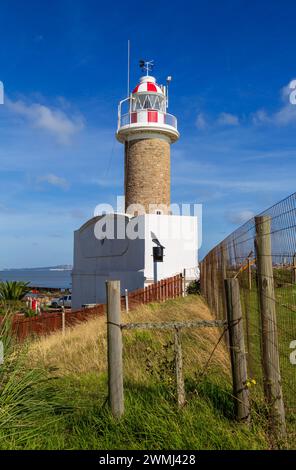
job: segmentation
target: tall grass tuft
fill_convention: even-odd
[[[0,330],[0,341],[2,341],[4,354],[3,362],[0,366],[0,449],[15,449],[22,448],[27,445],[31,440],[45,430],[47,426],[60,419],[57,412],[59,409],[66,410],[65,406],[60,407],[60,403],[57,400],[56,395],[52,386],[52,380],[44,368],[37,367],[32,369],[28,368],[28,345],[18,346],[14,340],[11,330],[12,318],[12,313],[8,309],[1,321]]]

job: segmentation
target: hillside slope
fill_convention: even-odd
[[[79,374],[93,371],[106,372],[106,317],[100,317],[67,330],[66,337],[60,333],[55,333],[36,342],[31,349],[31,360],[46,367],[53,367],[58,368],[57,374],[62,375],[68,373]],[[212,320],[211,313],[200,297],[190,296],[183,299],[170,300],[163,303],[155,303],[141,306],[127,314],[123,312],[122,319],[124,323],[134,322],[183,321],[193,319]],[[148,348],[158,349],[161,353],[162,347],[173,337],[171,332],[156,331],[150,332],[138,330],[136,331],[124,331],[124,344],[125,376],[130,379],[145,380],[149,377],[145,372],[145,358]],[[221,335],[221,331],[215,328],[202,328],[182,332],[184,360],[189,368],[194,370],[205,363]],[[228,354],[222,340],[218,346],[211,362],[212,366],[216,366],[228,376],[229,364]]]
[[[102,317],[79,325],[67,331],[64,337],[60,332],[32,343],[28,350],[30,369],[45,369],[50,380],[39,385],[35,392],[48,403],[41,415],[34,420],[36,430],[29,439],[23,439],[17,444],[8,438],[1,443],[0,448],[61,449],[247,449],[267,448],[268,444],[262,423],[255,422],[250,430],[235,423],[232,397],[228,355],[223,340],[219,343],[209,363],[207,362],[221,335],[221,331],[213,328],[193,329],[182,333],[182,340],[187,398],[187,403],[182,410],[178,410],[176,405],[172,342],[172,333],[160,331],[124,331],[124,362],[125,414],[121,422],[115,422],[109,412],[107,404],[106,341],[106,320]],[[194,319],[211,319],[210,312],[201,299],[195,295],[162,303],[141,306],[136,310],[123,315],[123,322],[160,321]]]

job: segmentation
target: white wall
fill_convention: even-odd
[[[153,266],[152,249],[155,244],[151,241],[155,236],[165,248],[163,263],[157,263],[158,280],[180,273],[185,268],[190,268],[197,265],[197,217],[147,214],[131,218],[127,215],[111,214],[104,218],[100,216],[89,220],[74,234],[74,262],[72,280],[72,306],[75,310],[88,303],[105,303],[105,280],[120,280],[123,294],[125,287],[130,291],[143,287],[145,282],[153,282]],[[111,234],[114,238],[97,239],[103,234],[102,227],[106,223],[110,228],[113,222],[115,227]]]
[[[152,251],[155,245],[152,241],[155,235],[161,244],[165,247],[164,252],[164,259],[163,263],[157,263],[157,274],[158,280],[183,272],[183,268],[191,268],[197,265],[198,261],[197,244],[198,239],[197,222],[197,218],[189,216],[159,215],[149,214],[141,217],[145,217],[145,276],[147,280],[153,280],[154,275]]]

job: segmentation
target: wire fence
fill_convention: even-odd
[[[243,313],[245,341],[249,382],[251,389],[251,395],[264,395],[264,341],[275,341],[279,353],[280,371],[283,394],[286,412],[296,411],[296,193],[293,194],[247,222],[231,234],[208,253],[200,264],[201,274],[201,291],[217,319],[227,319],[227,310],[224,280],[228,278],[237,278],[239,282],[241,304]],[[270,315],[267,320],[274,322],[274,339],[272,340],[264,322],[264,309],[269,313],[275,312],[274,316]],[[258,243],[260,235],[267,248],[259,260]],[[265,272],[269,264],[271,269],[268,276]],[[266,234],[262,232],[263,225],[268,228]],[[265,273],[264,280],[262,276],[262,268]]]
[[[206,394],[209,400],[210,390],[206,390],[206,384],[201,382],[201,377],[209,371],[211,362],[212,369],[219,370],[219,374],[214,375],[220,379],[220,385],[229,378],[229,366],[225,352],[225,348],[221,342],[222,336],[220,328],[224,331],[227,326],[225,321],[213,320],[207,307],[196,316],[196,299],[188,298],[187,307],[191,304],[191,308],[186,308],[185,304],[179,303],[179,308],[171,308],[173,304],[167,303],[164,309],[152,309],[137,317],[137,322],[133,321],[133,315],[125,315],[125,323],[122,322],[120,299],[120,281],[107,281],[107,303],[108,397],[112,413],[115,418],[120,418],[124,413],[124,387],[133,382],[133,387],[137,386],[139,393],[146,388],[157,387],[164,392],[167,398],[176,400],[180,409],[184,407],[188,398],[200,393]],[[167,292],[174,299],[182,295],[183,275],[171,277],[167,284],[168,292],[161,288],[162,284],[154,285],[154,294],[157,301],[162,292],[163,300],[167,300]],[[209,388],[215,388],[216,382],[211,376],[208,383]],[[140,297],[140,301],[144,303],[149,301],[145,290],[145,297]],[[131,357],[138,362],[131,368]],[[205,306],[199,300],[200,306]],[[166,321],[159,321],[164,317]]]

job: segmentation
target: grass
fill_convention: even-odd
[[[60,379],[54,386],[63,391],[59,398],[63,398],[58,409],[44,412],[48,419],[36,432],[36,427],[26,434],[26,439],[17,439],[17,443],[10,435],[8,439],[1,439],[0,449],[156,449],[261,449],[266,447],[266,442],[263,430],[254,428],[252,432],[240,427],[221,412],[210,399],[192,397],[185,408],[181,411],[177,410],[173,401],[168,397],[165,389],[159,385],[136,387],[132,384],[126,383],[125,405],[126,411],[123,419],[118,423],[113,419],[104,403],[104,386],[95,374],[86,374],[79,380],[72,378]],[[40,424],[40,418],[35,414],[35,418]]]
[[[49,388],[50,378],[44,368],[28,368],[28,363],[27,346],[21,348],[15,344],[10,334],[11,316],[10,312],[6,312],[0,326],[0,338],[4,347],[4,362],[0,367],[0,448],[20,448],[37,435],[41,433],[44,429],[54,418],[52,413],[54,401],[50,400]]]
[[[60,333],[53,334],[22,347],[18,354],[14,353],[7,365],[13,369],[1,372],[0,407],[0,449],[264,449],[270,447],[266,432],[266,422],[264,416],[260,418],[254,405],[253,410],[253,423],[250,429],[237,423],[234,418],[234,404],[232,398],[228,354],[222,341],[218,346],[207,369],[205,365],[220,336],[220,331],[213,328],[195,329],[182,333],[187,399],[187,403],[181,411],[176,406],[174,371],[172,360],[172,333],[162,331],[124,331],[124,368],[125,414],[121,422],[116,422],[110,414],[107,403],[106,342],[106,327],[104,318],[99,318],[68,329],[65,336]],[[171,300],[164,303],[141,306],[136,310],[123,315],[123,321],[155,321],[197,319],[211,319],[209,311],[199,296],[189,296],[184,299]],[[4,411],[5,397],[8,397],[9,413]]]
[[[286,413],[286,418],[290,441],[295,441],[296,433],[296,366],[290,363],[290,342],[296,339],[296,285],[292,285],[292,280],[291,271],[277,268],[274,268],[274,278],[278,339],[281,374],[283,394]],[[255,275],[253,279],[251,292],[247,287],[247,274],[245,273],[240,277],[242,306],[245,319],[245,323],[246,343],[248,351],[249,376],[257,380],[257,386],[251,391],[254,398],[261,400],[263,396],[263,384],[261,360],[261,341],[260,337],[261,333],[259,303]]]
[[[275,287],[276,312],[279,350],[281,371],[285,404],[288,409],[293,409],[296,413],[296,367],[290,361],[290,354],[292,351],[290,348],[290,342],[296,339],[296,286],[291,284],[291,279],[287,277],[288,272],[278,269],[274,269]],[[257,382],[262,386],[262,369],[260,359],[261,355],[260,336],[260,332],[261,328],[260,321],[259,302],[255,280],[251,292],[246,287],[246,283],[241,282],[242,288],[242,305],[245,318],[245,322],[246,342],[248,346],[249,356],[249,372],[251,376],[256,378]]]

